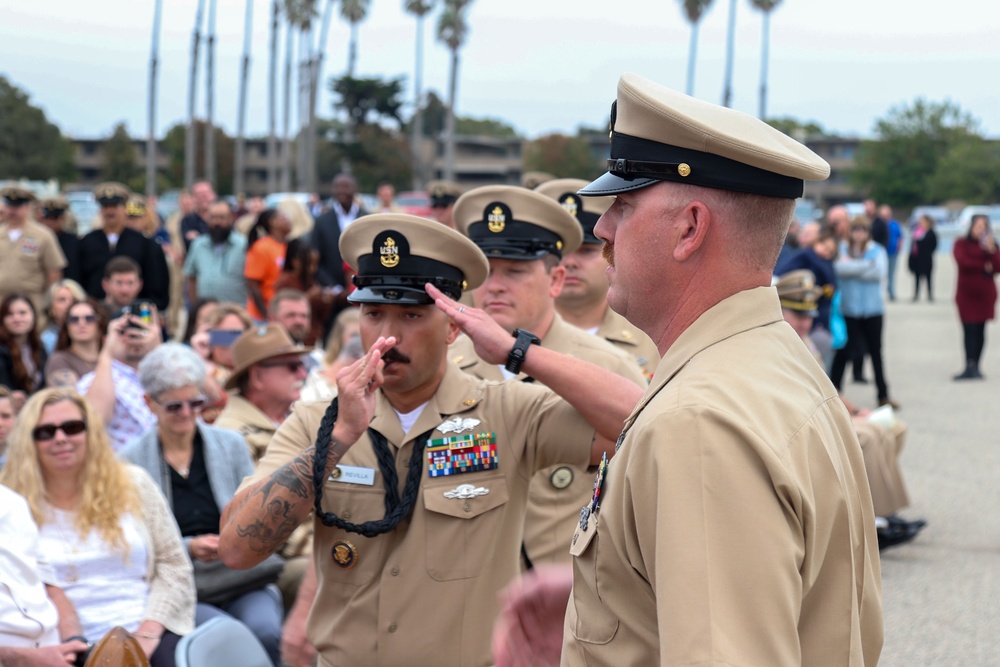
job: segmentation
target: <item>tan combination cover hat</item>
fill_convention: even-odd
[[[93,190],[93,195],[100,205],[124,205],[132,195],[131,189],[119,182],[105,182],[97,185]]]
[[[489,257],[518,260],[538,259],[550,254],[560,257],[575,251],[582,244],[583,234],[577,219],[553,199],[537,192],[519,187],[498,185],[480,187],[466,193],[456,202],[453,214],[456,228],[467,236]]]
[[[385,213],[365,216],[356,220],[340,236],[339,245],[342,257],[356,273],[353,281],[356,288],[347,299],[352,302],[419,305],[433,303],[423,287],[430,282],[456,301],[464,290],[472,290],[485,282],[489,269],[488,261],[478,247],[460,233],[433,221],[405,214]]]
[[[555,179],[536,186],[535,191],[553,199],[577,219],[583,230],[583,243],[603,243],[594,234],[594,229],[599,219],[614,202],[615,198],[611,196],[601,197],[596,196],[583,198],[577,192],[588,185],[587,181],[580,179]]]
[[[815,317],[817,313],[817,302],[822,293],[822,289],[816,285],[815,275],[809,269],[800,269],[789,272],[778,277],[775,287],[782,307],[798,312],[806,313]]]
[[[619,81],[617,97],[611,108],[611,149],[607,172],[579,192],[583,195],[611,195],[641,188],[665,180],[727,190],[793,199],[803,195],[803,180],[825,180],[830,174],[829,164],[805,146],[756,118],[744,113],[690,97],[632,73],[624,73]]]

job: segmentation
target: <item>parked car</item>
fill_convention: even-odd
[[[925,205],[927,206],[918,206],[914,208],[908,220],[908,225],[912,228],[921,216],[927,215],[934,221],[935,227],[946,225],[952,222],[952,216],[951,212],[947,207],[941,206]]]
[[[421,217],[430,218],[431,216],[430,200],[429,195],[425,192],[410,191],[399,193],[396,197],[396,203],[405,213]]]

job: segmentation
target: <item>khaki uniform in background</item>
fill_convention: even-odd
[[[647,393],[626,422],[620,449],[609,465],[598,508],[572,538],[575,582],[566,617],[562,665],[655,665],[710,664],[829,667],[875,666],[882,642],[880,569],[872,507],[861,451],[849,417],[831,383],[792,330],[784,323],[774,288],[762,287],[735,294],[708,310],[677,339],[660,362]]]
[[[911,504],[898,462],[905,439],[907,428],[901,421],[896,420],[890,430],[873,422],[857,421],[854,424],[863,454],[875,515],[881,517],[892,517]]]
[[[0,296],[15,292],[25,293],[31,299],[37,313],[41,316],[46,293],[48,272],[65,269],[67,261],[54,234],[48,228],[30,219],[24,223],[20,237],[16,240],[11,240],[9,233],[9,224],[0,223]]]
[[[564,401],[541,386],[518,383],[495,384],[482,382],[449,365],[438,389],[408,433],[404,434],[395,411],[379,391],[371,427],[386,437],[403,486],[416,437],[435,427],[430,439],[456,437],[456,431],[441,427],[449,420],[478,420],[457,433],[492,433],[496,439],[497,469],[430,477],[427,454],[423,456],[421,482],[412,516],[388,533],[371,538],[315,523],[318,592],[308,623],[308,638],[318,651],[320,666],[346,665],[482,667],[492,664],[490,637],[498,608],[497,593],[519,572],[518,559],[529,480],[533,472],[562,460],[583,467],[589,459],[594,430]],[[383,518],[385,511],[383,478],[367,433],[345,453],[340,466],[352,466],[364,483],[328,480],[324,487],[323,508],[354,524]],[[298,404],[275,436],[250,483],[265,478],[313,443],[328,402]],[[445,496],[462,485],[471,485],[478,493],[467,498]]]
[[[524,549],[531,564],[569,564],[571,560],[569,546],[582,507],[589,502],[593,488],[595,470],[586,465],[578,466],[563,464],[539,470],[531,479],[524,529]],[[556,313],[551,326],[540,346],[568,355],[585,360],[629,379],[643,387],[646,383],[640,368],[633,359],[605,341],[566,322]],[[462,335],[449,349],[449,358],[466,373],[483,379],[503,381],[504,377],[498,366],[484,362],[476,356],[470,339]],[[515,379],[524,381],[526,377],[522,374]]]
[[[596,335],[606,340],[620,350],[632,356],[642,369],[647,381],[651,379],[654,371],[660,359],[658,350],[654,342],[647,335],[609,307],[606,311],[604,318],[597,330]]]
[[[185,299],[185,289],[183,272],[184,254],[185,246],[181,232],[180,225],[183,215],[179,209],[171,214],[164,223],[164,228],[168,235],[170,246],[180,259],[180,263],[176,262],[171,253],[167,253],[167,262],[169,277],[169,293],[170,303],[166,314],[167,326],[170,331],[175,332],[173,338],[179,341],[183,338],[186,326],[187,314],[184,307]]]
[[[246,441],[255,464],[259,462],[278,427],[271,419],[252,403],[237,393],[231,393],[226,406],[215,421],[214,426],[238,431]]]

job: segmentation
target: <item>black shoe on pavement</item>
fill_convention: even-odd
[[[916,522],[904,522],[904,525],[893,525],[891,522],[888,527],[877,530],[878,546],[880,551],[884,549],[903,544],[913,540],[919,533],[922,527],[917,527]]]
[[[960,381],[970,379],[984,379],[984,377],[976,366],[972,366],[970,365],[960,374],[953,377],[953,381]]]

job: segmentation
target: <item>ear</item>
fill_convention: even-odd
[[[563,288],[566,272],[565,268],[561,263],[551,269],[550,273],[549,294],[553,299],[559,296]]]
[[[143,392],[143,399],[146,405],[150,409],[151,413],[154,409],[155,402],[149,394]]]
[[[446,328],[447,326],[446,341],[447,345],[451,345],[457,338],[461,334],[461,330],[457,324],[450,318],[446,318]]]
[[[714,221],[710,210],[704,203],[698,200],[693,200],[676,217],[676,240],[672,253],[675,260],[684,261],[691,258],[704,244],[713,226]]]

